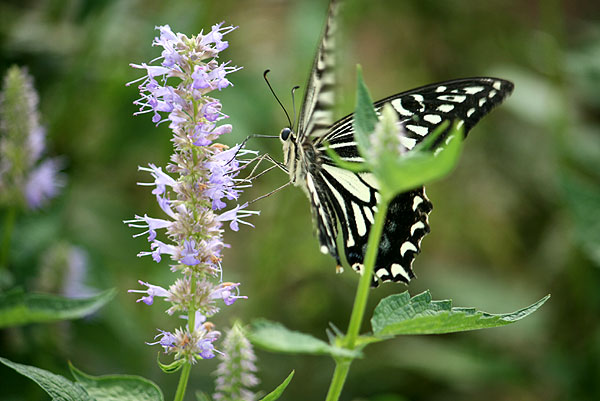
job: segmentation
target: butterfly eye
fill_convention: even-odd
[[[290,128],[285,128],[283,129],[282,129],[280,134],[281,140],[286,141],[289,137],[291,133],[292,132]]]

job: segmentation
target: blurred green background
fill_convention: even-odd
[[[515,82],[515,94],[471,131],[459,166],[448,178],[427,187],[435,209],[430,216],[431,234],[426,237],[414,266],[418,278],[408,288],[413,295],[429,288],[436,299],[452,298],[456,306],[472,306],[495,313],[517,310],[551,293],[552,299],[535,315],[509,327],[453,335],[404,338],[372,346],[352,367],[342,399],[355,401],[446,400],[600,400],[600,85],[600,3],[593,1],[348,0],[340,20],[340,117],[353,109],[356,64],[360,62],[374,99],[432,82],[468,76],[493,75]],[[118,287],[118,297],[96,315],[79,321],[29,326],[0,332],[0,356],[67,375],[67,359],[89,374],[138,374],[158,382],[170,400],[177,381],[176,375],[164,375],[155,364],[158,348],[146,346],[160,328],[173,328],[160,303],[148,308],[125,291],[136,287],[138,279],[168,286],[172,280],[166,265],[134,257],[149,244],[121,222],[137,213],[161,216],[152,194],[134,183],[148,179],[136,167],[147,163],[166,164],[171,148],[167,126],[154,127],[149,116],[133,117],[136,88],[124,85],[140,75],[127,64],[148,61],[159,55],[159,50],[150,46],[157,25],[170,24],[173,30],[191,35],[223,20],[240,28],[226,38],[231,44],[221,57],[245,68],[229,77],[235,86],[217,94],[235,130],[222,140],[231,145],[253,133],[278,134],[286,119],[262,80],[262,71],[271,68],[271,81],[287,105],[290,87],[305,83],[326,12],[326,0],[222,0],[218,1],[98,0],[1,1],[0,6],[0,74],[13,64],[29,67],[40,95],[43,124],[47,127],[49,154],[65,156],[68,186],[46,211],[20,217],[10,261],[15,281],[33,291],[45,253],[58,238],[85,249],[89,263],[88,285],[100,289]],[[333,260],[320,254],[304,193],[291,187],[256,204],[262,215],[252,220],[256,228],[242,227],[239,233],[226,232],[226,241],[233,245],[224,253],[225,280],[238,281],[249,299],[226,309],[214,320],[221,328],[238,318],[247,323],[258,316],[279,321],[289,327],[324,338],[329,322],[345,330],[358,278],[353,272],[335,275]],[[258,351],[262,390],[274,389],[293,368],[297,372],[283,400],[323,400],[334,366],[328,358],[279,355]],[[48,400],[38,386],[5,367],[0,367],[0,399],[5,400]],[[212,392],[215,360],[200,363],[193,369],[190,389]],[[285,174],[273,171],[259,180],[243,197],[250,200],[286,182]],[[248,145],[281,159],[279,140],[257,140]],[[387,284],[371,293],[370,311],[383,296],[406,290],[404,286]]]

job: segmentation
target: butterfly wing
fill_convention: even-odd
[[[318,137],[326,133],[333,122],[334,94],[335,75],[333,67],[335,59],[333,55],[334,49],[334,34],[336,30],[336,16],[338,12],[339,4],[336,0],[330,2],[327,20],[313,64],[304,96],[299,116],[297,132],[298,136],[297,143],[302,144],[308,137]]]
[[[353,115],[348,115],[333,125],[325,135],[315,138],[315,149],[319,154],[319,162],[311,164],[310,176],[317,190],[308,189],[309,197],[318,197],[330,213],[332,209],[341,227],[346,259],[355,270],[362,271],[368,236],[379,198],[376,179],[369,173],[356,173],[340,168],[325,153],[325,143],[345,161],[363,162],[356,145],[352,123]],[[444,121],[458,121],[459,125],[463,125],[465,134],[486,114],[512,92],[513,86],[510,82],[494,78],[471,78],[433,84],[395,95],[374,103],[377,113],[388,102],[394,107],[407,134],[402,142],[408,151],[435,130]],[[377,286],[378,280],[408,283],[414,276],[411,263],[419,252],[422,238],[429,232],[428,215],[432,207],[422,187],[397,195],[390,204],[376,262],[373,285]],[[325,237],[328,244],[335,242],[335,238],[327,238],[327,234],[317,225],[320,239]],[[322,214],[317,205],[313,201],[313,214]],[[337,250],[333,252],[327,247],[330,254],[338,259]],[[442,141],[449,128],[437,141]]]
[[[457,121],[459,126],[463,126],[465,136],[479,120],[511,94],[514,86],[511,82],[497,78],[485,77],[476,77],[447,81],[428,85],[397,94],[378,101],[373,105],[378,114],[386,103],[390,103],[396,111],[400,120],[406,132],[406,137],[403,141],[404,146],[409,150],[437,128],[444,121]],[[352,126],[353,120],[353,114],[349,114],[335,123],[327,133],[317,140],[322,143],[354,143]],[[445,139],[443,133],[438,141]]]

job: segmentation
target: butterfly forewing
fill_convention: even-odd
[[[328,17],[321,39],[317,53],[314,60],[299,116],[298,129],[298,142],[301,143],[308,137],[317,137],[327,132],[333,122],[334,94],[335,77],[334,68],[334,35],[336,28],[336,17],[339,6],[336,0],[330,2]]]
[[[507,80],[485,77],[478,77],[441,82],[421,87],[397,94],[378,101],[374,104],[376,112],[380,112],[384,104],[390,103],[396,111],[401,123],[405,129],[406,137],[402,141],[409,150],[437,128],[444,121],[458,121],[463,128],[466,135],[475,124],[493,108],[502,102],[513,91],[513,84]],[[352,125],[353,115],[350,114],[336,122],[324,136],[315,139],[320,143],[326,142],[339,144],[354,141]]]

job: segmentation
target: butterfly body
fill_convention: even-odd
[[[280,132],[280,137],[282,144],[285,165],[289,174],[290,181],[293,185],[303,187],[306,179],[306,174],[311,164],[315,162],[315,154],[314,149],[311,145],[306,147],[298,143],[296,134],[289,128],[285,128]]]
[[[289,127],[283,129],[280,134],[286,167],[293,185],[301,187],[308,196],[321,251],[334,257],[340,266],[340,250],[354,270],[361,274],[369,231],[380,199],[377,180],[370,172],[356,173],[339,167],[326,152],[326,146],[335,151],[342,160],[352,162],[363,162],[354,137],[352,113],[334,123],[332,118],[333,98],[333,61],[330,57],[336,5],[335,1],[330,4],[328,20],[311,72],[296,131]],[[388,102],[396,111],[405,135],[400,140],[407,153],[445,121],[455,122],[463,128],[465,135],[486,114],[512,92],[513,84],[498,78],[481,77],[440,82],[397,94],[373,103],[377,115]],[[372,285],[387,281],[408,283],[414,276],[411,263],[419,252],[422,238],[429,232],[428,215],[432,209],[432,204],[427,197],[424,188],[420,187],[398,195],[390,202],[376,260]],[[337,246],[338,226],[342,233],[341,250]],[[449,131],[449,126],[436,141],[442,143]]]

